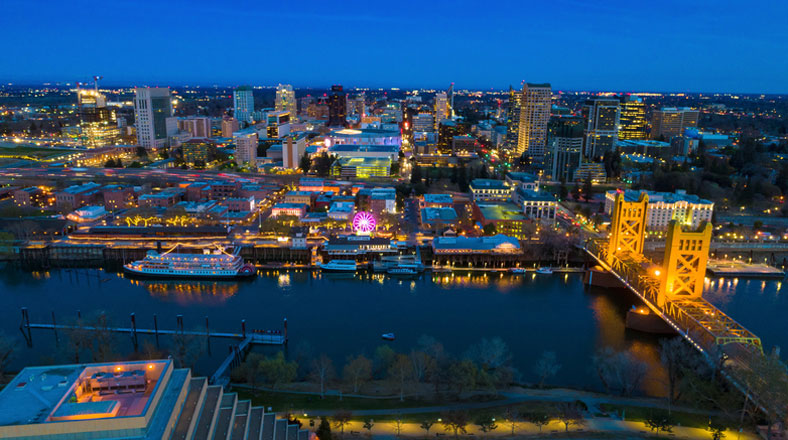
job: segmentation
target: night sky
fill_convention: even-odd
[[[312,0],[300,1],[106,0],[101,2],[2,0],[0,4],[0,28],[3,32],[0,82],[86,81],[93,75],[104,75],[103,85],[219,85],[291,83],[297,87],[325,87],[337,82],[349,87],[446,87],[453,81],[458,88],[499,89],[525,82],[552,82],[554,90],[676,91],[788,93],[788,2],[682,0],[644,1],[565,0],[521,1],[383,1]]]

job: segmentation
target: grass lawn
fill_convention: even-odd
[[[66,150],[45,147],[25,146],[12,146],[10,147],[0,147],[0,156],[28,156],[40,158],[61,155],[70,151]]]
[[[668,411],[659,409],[624,405],[600,404],[600,408],[609,413],[615,412],[620,415],[625,409],[625,419],[632,421],[644,421],[653,414],[663,414]],[[682,412],[672,410],[671,415],[673,422],[677,425],[688,427],[707,428],[709,419],[708,415]]]

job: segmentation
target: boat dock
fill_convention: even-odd
[[[721,277],[761,278],[765,278],[780,279],[785,277],[785,272],[777,268],[764,264],[756,264],[746,263],[742,261],[728,260],[710,260],[707,266],[707,272],[714,276]]]

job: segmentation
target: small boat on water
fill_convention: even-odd
[[[393,333],[385,333],[381,336],[383,340],[391,341],[395,340],[395,334]]]
[[[523,274],[526,272],[524,268],[510,268],[509,271],[510,273],[515,274]]]
[[[325,272],[341,272],[346,273],[355,272],[357,269],[357,263],[353,260],[331,260],[327,263],[321,263],[318,265],[321,270]]]
[[[541,267],[537,269],[536,268],[536,273],[543,274],[552,274],[553,272],[551,268],[547,267]]]

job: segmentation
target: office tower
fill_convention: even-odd
[[[572,181],[576,170],[579,168],[582,158],[584,118],[568,116],[553,116],[549,122],[548,135],[548,145],[545,157],[545,169],[547,176],[550,180],[563,182]]]
[[[275,110],[280,111],[286,111],[290,113],[291,120],[295,120],[297,113],[297,102],[295,97],[295,93],[291,85],[287,85],[279,84],[276,91],[275,104]]]
[[[454,116],[454,83],[452,82],[449,87],[448,89],[447,96],[448,114],[450,118]]]
[[[435,117],[434,126],[437,131],[439,127],[442,120],[449,119],[448,112],[448,100],[446,92],[439,92],[435,94],[434,103],[434,113]]]
[[[238,120],[232,117],[226,116],[223,117],[221,125],[222,137],[227,138],[233,138],[233,133],[239,130],[239,125]]]
[[[517,149],[518,154],[525,154],[535,162],[543,160],[547,135],[547,125],[550,117],[552,104],[551,99],[551,87],[549,83],[542,84],[524,83],[522,92]]]
[[[693,128],[697,126],[699,115],[699,111],[685,107],[678,108],[674,107],[669,108],[663,107],[662,109],[654,111],[652,118],[652,130],[651,134],[653,139],[663,138],[669,141],[673,136],[677,136],[683,134],[685,128]]]
[[[515,151],[518,145],[519,125],[521,106],[521,94],[510,86],[509,91],[509,100],[507,108],[507,131],[504,146],[504,150]]]
[[[290,133],[290,113],[286,111],[272,111],[274,112],[267,112],[266,123],[267,121],[266,132],[268,138],[282,138]]]
[[[354,114],[358,115],[362,118],[365,114],[365,106],[366,96],[364,92],[361,92],[354,97],[347,100],[347,106],[346,113],[348,116]]]
[[[583,106],[584,128],[584,157],[591,159],[601,158],[605,152],[613,150],[618,139],[617,132],[619,124],[620,110],[619,106],[620,102],[618,99],[602,98],[589,98]]]
[[[316,101],[315,97],[311,96],[310,94],[299,99],[299,114],[303,117],[308,115],[308,109],[312,106],[316,105]]]
[[[246,163],[253,166],[256,164],[258,140],[257,132],[253,129],[246,129],[233,133],[233,140],[236,145],[235,158],[236,163],[240,166]]]
[[[445,154],[454,153],[453,148],[453,140],[455,136],[459,136],[461,133],[460,128],[455,121],[445,119],[438,124],[438,149],[440,153]]]
[[[234,118],[239,121],[239,124],[250,124],[252,121],[252,114],[254,111],[253,89],[249,86],[241,86],[235,89],[233,97]]]
[[[304,135],[296,136],[291,135],[287,137],[282,146],[283,148],[283,167],[289,169],[295,169],[299,167],[300,161],[306,150],[306,139]]]
[[[413,128],[413,132],[432,132],[434,129],[434,119],[432,113],[417,113],[413,118],[412,126]]]
[[[619,97],[620,103],[620,120],[618,134],[618,139],[623,140],[644,140],[648,138],[645,111],[645,104],[642,98],[631,95],[623,95]]]
[[[80,130],[80,135],[83,146],[87,148],[97,148],[117,144],[120,136],[120,132],[114,111],[107,108],[106,103],[106,97],[97,90],[81,89],[78,87],[77,92],[80,122],[79,126]]]
[[[211,126],[211,121],[209,117],[194,117],[179,118],[177,121],[179,130],[188,132],[192,138],[210,138],[212,133]]]
[[[168,127],[167,119],[173,117],[173,110],[169,88],[135,88],[135,121],[138,145],[147,148],[161,148],[167,146],[169,136],[173,134],[172,127]]]
[[[195,138],[185,142],[180,146],[183,159],[187,164],[192,165],[201,163],[203,166],[209,162],[214,158],[216,150],[215,145],[205,138]]]
[[[342,85],[331,85],[331,93],[328,104],[329,108],[329,117],[327,125],[330,127],[347,127],[346,115],[347,116],[346,110],[347,110],[346,96]]]

